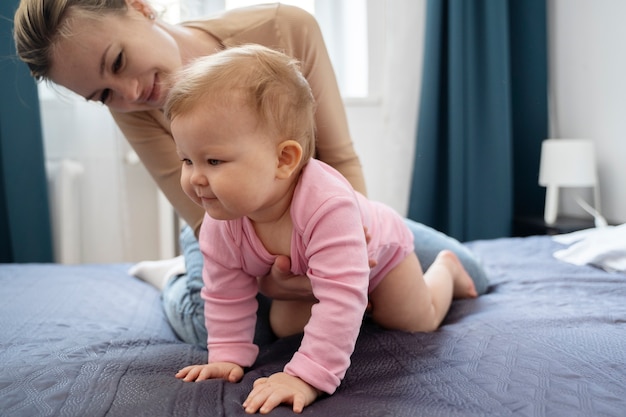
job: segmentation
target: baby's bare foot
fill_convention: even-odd
[[[473,280],[469,275],[456,255],[456,254],[449,250],[443,250],[438,255],[435,262],[440,262],[446,265],[449,269],[452,275],[454,284],[453,295],[454,299],[461,298],[474,298],[478,296]]]

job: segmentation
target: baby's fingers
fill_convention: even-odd
[[[262,414],[267,414],[282,403],[286,399],[278,392],[272,391],[270,388],[266,386],[256,386],[243,404],[245,412],[252,415],[258,411]]]
[[[195,366],[188,366],[178,371],[175,375],[176,378],[180,379],[184,379],[194,367]]]
[[[179,372],[179,374],[183,373],[184,375],[182,378],[185,382],[200,381],[208,379],[207,373],[208,369],[201,366],[191,366],[185,368]]]
[[[176,375],[177,378],[182,379],[186,382],[198,381],[202,381],[213,378],[219,377],[211,367],[207,365],[194,365],[183,368]]]
[[[303,410],[306,405],[306,401],[304,395],[297,393],[293,396],[293,406],[292,408],[295,413],[302,413]]]
[[[229,373],[226,379],[230,382],[234,382],[232,383],[239,382],[242,378],[244,374],[244,373],[243,369],[239,367],[234,367]]]
[[[245,412],[252,415],[258,411],[262,414],[268,414],[275,408],[284,403],[288,404],[292,404],[292,408],[295,413],[301,413],[306,405],[307,405],[304,396],[285,387],[277,387],[267,383],[267,378],[262,378],[254,382],[253,389],[243,404]]]
[[[257,379],[253,382],[253,388],[257,388],[258,386],[268,382],[268,378],[266,377],[262,377]]]
[[[220,362],[215,363],[189,366],[182,369],[175,376],[187,382],[194,381],[202,381],[210,379],[219,378],[227,380],[231,382],[238,382],[243,376],[243,368],[234,363]]]

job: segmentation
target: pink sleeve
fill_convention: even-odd
[[[205,302],[204,309],[205,319],[208,335],[208,362],[233,362],[243,367],[252,366],[258,354],[258,347],[253,344],[257,306],[256,296],[258,288],[256,279],[243,272],[241,262],[242,254],[239,250],[243,248],[237,236],[230,235],[225,222],[220,223],[205,216],[200,232],[199,240],[204,259],[203,279],[205,284],[200,293]]]
[[[342,196],[329,199],[313,213],[303,216],[309,220],[303,222],[302,241],[308,266],[307,274],[311,280],[314,295],[320,301],[312,308],[312,316],[305,329],[304,338],[298,351],[284,369],[286,373],[297,376],[313,386],[331,395],[340,384],[350,363],[350,357],[353,352],[367,302],[369,271],[367,252],[360,212],[356,200],[350,196]]]

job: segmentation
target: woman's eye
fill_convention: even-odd
[[[112,65],[111,70],[113,74],[117,74],[121,69],[123,64],[123,54],[121,51],[116,57]],[[106,104],[106,102],[109,98],[111,93],[110,89],[104,89],[100,96],[99,101],[104,104]]]
[[[110,95],[110,90],[108,89],[104,89],[106,90],[103,90],[99,99],[99,100],[101,103],[106,104],[106,102]]]
[[[112,71],[114,74],[118,72],[121,68],[122,67],[123,55],[121,51],[117,56],[114,62],[112,67]]]
[[[221,162],[220,160],[214,159],[209,159],[208,162],[209,165],[216,166],[220,164]]]

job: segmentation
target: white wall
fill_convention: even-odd
[[[601,194],[601,211],[608,220],[618,224],[626,222],[626,56],[624,44],[626,37],[626,2],[622,0],[549,0],[549,50],[551,114],[551,136],[563,138],[590,138],[595,141]],[[563,200],[564,212],[571,213],[576,212],[568,202]],[[566,190],[562,199],[567,199],[569,195]]]
[[[550,132],[550,137],[571,138],[591,138],[595,141],[599,177],[602,214],[611,222],[617,224],[626,222],[626,54],[623,42],[626,37],[626,0],[548,0]],[[352,134],[363,163],[370,197],[388,203],[402,214],[406,214],[412,166],[421,74],[425,1],[386,0],[383,70],[380,75],[383,81],[379,103],[359,106],[348,103],[348,114]],[[573,192],[565,190],[561,194],[561,212],[566,215],[587,216],[573,201]],[[589,198],[591,203],[591,194],[581,190],[573,190]]]
[[[357,152],[363,165],[369,198],[387,203],[403,215],[407,212],[411,174],[412,170],[421,77],[424,36],[425,0],[387,0],[382,11],[382,37],[369,41],[379,43],[373,49],[380,52],[382,56],[374,58],[382,64],[375,75],[379,83],[378,92],[370,100],[363,102],[347,100],[346,105],[351,132]]]

